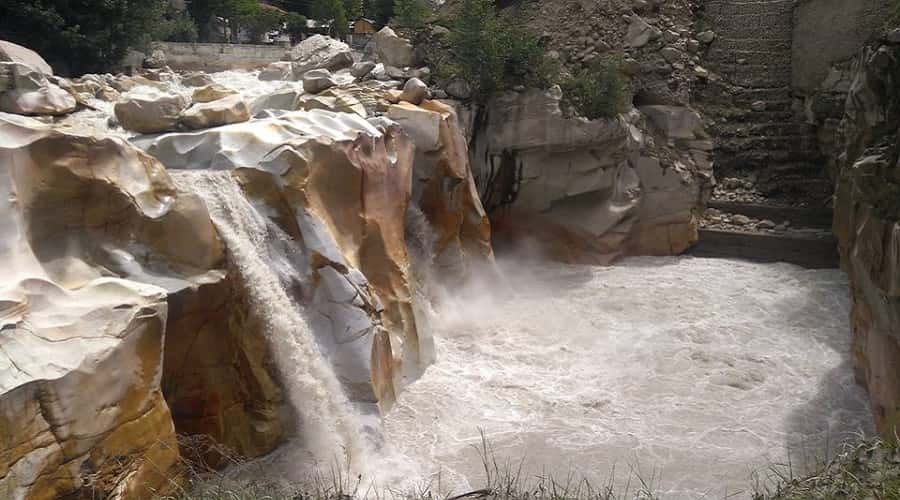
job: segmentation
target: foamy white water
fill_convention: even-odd
[[[788,264],[763,264],[684,257],[630,259],[610,268],[546,264],[507,267],[512,296],[488,289],[443,305],[434,323],[438,362],[408,388],[385,420],[387,439],[413,459],[430,466],[433,474],[459,490],[480,486],[484,478],[477,450],[482,429],[499,459],[526,460],[525,471],[583,475],[599,486],[614,468],[621,487],[634,467],[644,479],[657,478],[655,486],[664,498],[748,498],[753,473],[790,458],[794,466],[823,456],[853,434],[873,430],[864,390],[855,385],[849,358],[848,283],[838,270],[809,271]]]
[[[198,194],[204,199],[216,228],[226,243],[230,258],[241,275],[254,310],[265,323],[266,332],[290,402],[299,417],[298,428],[303,439],[303,443],[292,443],[294,464],[299,475],[303,466],[310,468],[312,464],[351,461],[353,467],[366,472],[375,451],[370,430],[347,398],[333,369],[318,347],[313,332],[287,290],[289,286],[305,281],[297,269],[306,269],[305,255],[290,238],[258,212],[245,197],[239,184],[228,171],[193,171],[169,171],[180,189]]]

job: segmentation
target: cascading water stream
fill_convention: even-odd
[[[366,467],[375,450],[371,432],[346,396],[332,367],[317,346],[314,334],[285,287],[292,283],[302,282],[301,270],[305,265],[302,252],[294,241],[257,211],[247,199],[235,178],[227,171],[169,171],[180,190],[197,194],[205,201],[215,226],[226,243],[231,261],[240,274],[253,310],[265,324],[267,336],[290,401],[300,420],[299,428],[303,441],[302,446],[311,462],[329,463],[343,453],[342,460],[351,460],[354,467]]]

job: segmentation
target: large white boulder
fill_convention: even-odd
[[[53,75],[53,71],[51,67],[39,54],[32,50],[22,46],[6,41],[0,40],[0,62],[15,62],[24,64],[47,76]]]
[[[25,64],[14,62],[0,62],[0,107],[0,111],[25,115],[57,115],[66,114],[74,111],[77,105],[75,98],[68,92],[56,85],[52,84],[44,74]]]
[[[391,28],[386,26],[374,35],[373,38],[376,53],[382,62],[387,66],[392,66],[400,68],[414,66],[416,62],[415,51],[413,46],[409,41],[398,36]]]
[[[303,87],[304,91],[310,94],[317,94],[338,84],[332,76],[331,72],[325,69],[308,70],[302,77]]]
[[[234,123],[246,122],[251,118],[248,106],[240,95],[233,95],[205,103],[196,103],[182,113],[181,122],[187,129],[200,129],[214,127]]]
[[[353,66],[353,59],[350,47],[345,43],[335,39],[321,35],[315,35],[304,40],[291,49],[290,56],[293,66],[293,75],[298,78],[308,71],[316,69],[326,69],[330,71],[335,71]]]
[[[158,94],[132,96],[116,104],[114,110],[116,117],[125,129],[144,134],[150,134],[173,130],[177,127],[181,114],[189,104],[186,98],[180,95]]]

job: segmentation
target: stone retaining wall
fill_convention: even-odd
[[[161,42],[153,44],[154,49],[162,50],[166,56],[168,65],[174,70],[200,70],[209,72],[233,69],[250,69],[262,67],[272,62],[282,60],[288,48],[278,45],[223,44],[219,43],[194,43]]]

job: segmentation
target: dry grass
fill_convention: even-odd
[[[189,481],[173,494],[155,500],[664,500],[659,493],[661,478],[655,471],[648,478],[634,467],[629,467],[622,482],[617,481],[616,470],[612,470],[606,482],[598,485],[574,474],[561,478],[545,474],[526,474],[524,461],[501,461],[483,434],[481,442],[476,448],[483,466],[484,480],[481,488],[459,495],[440,494],[439,485],[425,485],[413,491],[362,489],[362,478],[352,474],[348,465],[334,464],[327,472],[318,474],[305,484],[288,484],[269,479],[249,481],[235,479],[198,461],[185,462],[185,469]],[[900,449],[883,441],[866,441],[844,447],[843,452],[823,463],[812,474],[798,474],[793,463],[773,464],[755,478],[751,490],[753,500],[900,500]],[[241,477],[267,477],[264,470],[254,471],[255,464],[228,455],[228,463],[242,469]],[[223,455],[224,450],[214,450]]]

